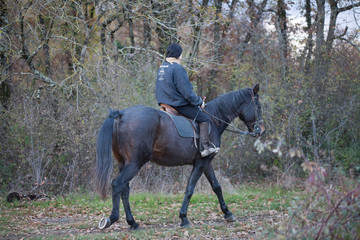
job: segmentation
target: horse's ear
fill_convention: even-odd
[[[253,88],[253,94],[256,95],[259,91],[259,84],[256,84]]]

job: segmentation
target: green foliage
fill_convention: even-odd
[[[0,193],[1,195],[6,194],[8,186],[11,182],[13,177],[13,173],[16,172],[16,168],[17,166],[13,162],[9,162],[1,160],[0,161],[0,170],[1,168],[0,175],[0,185],[1,189]]]
[[[343,146],[338,148],[333,152],[335,152],[335,156],[337,160],[338,166],[336,167],[343,169],[348,174],[350,170],[356,177],[360,176],[360,143],[358,142],[350,142],[350,146]]]
[[[120,51],[127,46],[123,45],[120,41],[115,41],[116,46],[116,50],[119,51]]]

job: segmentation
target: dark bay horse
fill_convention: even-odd
[[[112,151],[120,166],[120,173],[112,182],[112,201],[113,205],[112,212],[109,218],[102,218],[99,223],[99,229],[107,228],[119,219],[120,197],[123,203],[126,215],[126,220],[131,229],[136,229],[140,226],[134,220],[129,203],[129,183],[145,163],[149,161],[165,166],[194,165],[187,185],[183,202],[180,210],[181,226],[186,227],[190,226],[187,216],[188,205],[196,184],[200,177],[204,173],[217,197],[226,221],[235,221],[235,217],[228,209],[223,197],[221,188],[216,178],[211,162],[215,154],[202,158],[192,138],[181,138],[168,114],[159,110],[144,106],[134,106],[123,110],[110,111],[109,117],[105,120],[98,135],[96,153],[96,188],[105,199],[113,166]],[[254,133],[253,136],[260,136],[266,131],[262,120],[261,109],[258,93],[260,85],[256,84],[253,88],[248,88],[221,95],[207,104],[206,110],[212,117],[210,139],[218,147],[221,143],[221,136],[231,121],[238,117],[244,122],[250,132]]]

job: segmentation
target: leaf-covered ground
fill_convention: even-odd
[[[222,213],[219,208],[216,196],[212,193],[194,194],[189,207],[188,216],[193,227],[185,229],[179,227],[180,220],[178,214],[183,196],[182,194],[169,195],[148,193],[137,193],[130,196],[130,201],[135,219],[140,225],[142,229],[135,231],[130,231],[124,217],[124,212],[121,205],[121,219],[106,230],[97,230],[97,224],[101,217],[108,216],[111,210],[111,200],[102,201],[94,194],[73,195],[64,197],[57,197],[45,200],[29,201],[23,201],[12,203],[7,203],[5,198],[0,199],[0,239],[7,239],[255,239],[272,238],[268,235],[269,231],[273,234],[281,223],[287,220],[287,208],[297,191],[284,190],[274,187],[241,187],[234,193],[224,195],[229,208],[237,218],[237,222],[229,223],[224,221]]]

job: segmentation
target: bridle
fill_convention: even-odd
[[[206,111],[204,110],[206,109],[202,109],[202,111],[211,117],[221,122],[226,124],[236,130],[232,130],[226,129],[225,130],[230,132],[237,133],[245,135],[248,135],[256,137],[256,136],[260,135],[261,131],[261,129],[260,125],[263,121],[264,120],[260,119],[260,115],[257,106],[256,108],[255,100],[256,96],[254,96],[253,94],[251,103],[250,102],[249,107],[250,105],[252,102],[255,107],[255,121],[250,123],[252,124],[250,125],[254,124],[254,130],[253,132],[245,131],[241,130],[238,128],[233,124],[223,120]]]
[[[252,99],[251,103],[253,103],[255,110],[254,108],[255,114],[255,121],[250,124],[253,124],[254,132],[256,135],[260,135],[261,131],[261,129],[260,124],[264,122],[263,121],[260,117],[260,114],[258,108],[255,103],[255,98],[256,100],[257,96],[252,95]]]

